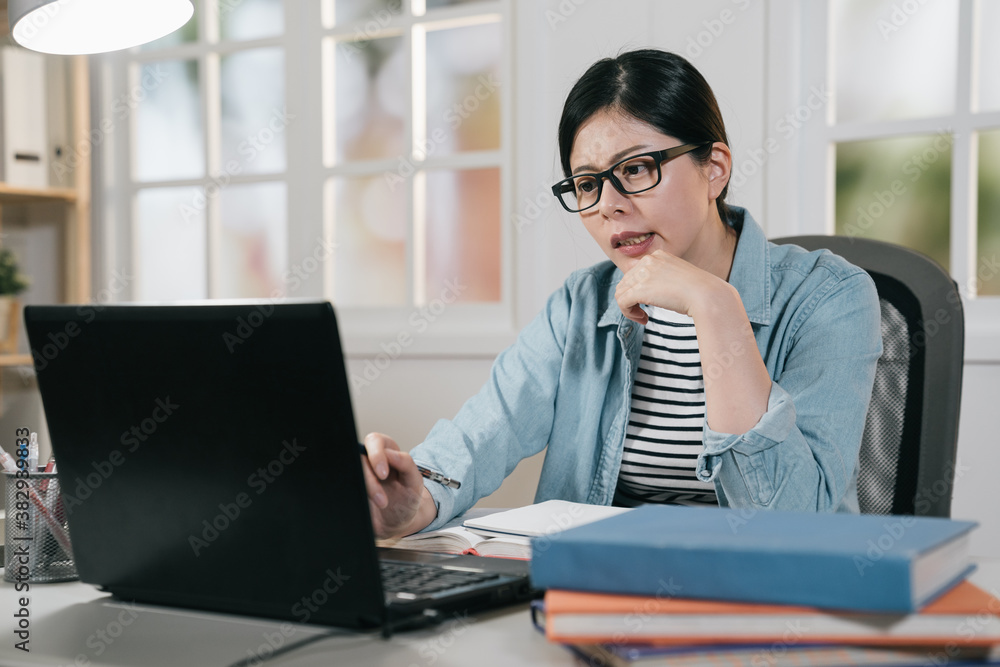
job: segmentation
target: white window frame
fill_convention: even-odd
[[[372,176],[397,171],[401,156],[419,173],[424,169],[498,168],[500,173],[500,301],[495,303],[466,303],[444,304],[440,298],[421,299],[424,265],[419,177],[407,177],[408,194],[407,245],[407,290],[411,305],[400,307],[366,308],[343,307],[341,324],[351,352],[359,355],[384,353],[387,347],[398,353],[398,338],[409,342],[400,355],[492,356],[511,342],[515,334],[512,277],[512,241],[509,224],[512,184],[513,146],[512,23],[510,0],[490,0],[425,11],[420,0],[405,0],[402,12],[387,18],[373,16],[364,22],[324,28],[325,21],[313,21],[308,43],[320,42],[325,64],[338,44],[334,38],[349,39],[401,36],[413,75],[408,96],[411,101],[407,122],[406,142],[411,154],[383,159],[334,164],[333,138],[321,127],[316,137],[323,137],[322,155],[318,171],[324,184],[324,197],[329,196],[324,182],[335,176]],[[418,66],[422,49],[413,45],[429,28],[434,29],[476,25],[487,21],[501,23],[503,51],[500,65],[501,107],[500,146],[497,150],[423,155],[428,140],[424,133],[423,72]],[[311,106],[319,105],[325,117],[333,113],[332,74],[323,72],[315,89],[323,99],[308,101]],[[324,206],[325,233],[333,238],[335,225],[329,205]],[[333,295],[333,266],[328,264],[324,276],[324,294]],[[324,11],[329,11],[333,0],[324,0]]]
[[[835,123],[833,97],[804,124],[795,139],[797,147],[782,159],[773,161],[768,172],[767,196],[771,236],[834,233],[835,143],[922,134],[935,135],[944,127],[953,131],[950,226],[950,269],[963,297],[966,330],[965,361],[1000,361],[1000,297],[982,297],[975,295],[977,263],[976,255],[978,131],[1000,128],[1000,112],[971,113],[972,86],[977,77],[975,60],[977,32],[974,25],[977,0],[959,0],[958,53],[955,114],[898,121]],[[830,10],[828,0],[801,2],[794,0],[773,0],[769,20],[773,48],[768,57],[769,76],[768,105],[777,118],[786,110],[808,105],[810,93],[819,86],[833,92],[833,66],[829,59]]]
[[[324,29],[322,17],[332,6],[331,0],[285,0],[285,31],[279,37],[213,44],[203,41],[150,51],[134,50],[94,58],[93,118],[114,119],[112,105],[141,90],[137,77],[143,64],[163,60],[198,59],[206,173],[201,177],[141,183],[131,176],[135,113],[130,113],[125,121],[111,122],[95,152],[94,192],[96,257],[95,264],[101,283],[117,273],[134,278],[115,298],[124,302],[135,299],[134,199],[140,190],[152,187],[209,187],[223,171],[220,154],[219,60],[222,55],[250,48],[278,47],[284,50],[286,110],[293,120],[285,129],[287,151],[285,172],[227,175],[228,183],[285,182],[287,190],[288,271],[299,269],[295,292],[286,298],[333,298],[333,266],[330,260],[319,262],[320,270],[307,271],[334,239],[334,222],[327,213],[325,183],[330,176],[379,173],[397,168],[397,159],[328,166],[324,153],[324,115],[332,112],[323,93],[330,78],[324,76],[323,52],[334,36],[357,36],[354,27]],[[397,307],[337,308],[344,347],[349,356],[372,356],[392,350],[392,356],[493,356],[511,342],[515,335],[512,275],[512,236],[510,229],[513,151],[512,13],[509,0],[488,0],[427,11],[426,16],[414,17],[409,10],[418,0],[404,0],[404,11],[385,21],[372,20],[377,32],[395,31],[402,35],[409,53],[412,31],[427,23],[437,27],[475,24],[476,16],[491,15],[502,24],[504,52],[501,63],[501,144],[498,150],[429,157],[411,162],[418,168],[500,168],[500,300],[495,303],[415,303],[423,264],[412,250],[421,248],[410,188],[407,246],[410,305]],[[218,286],[220,222],[218,197],[209,197],[205,211],[208,230],[208,295],[215,293]],[[202,0],[197,8],[204,35],[219,19],[212,0]],[[408,131],[407,144],[415,147],[421,138]]]

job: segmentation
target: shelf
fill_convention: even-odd
[[[78,197],[77,190],[68,188],[33,188],[14,186],[4,183],[0,183],[0,204],[12,204],[52,202],[75,203]]]
[[[29,366],[33,366],[33,361],[30,354],[0,354],[0,367]]]

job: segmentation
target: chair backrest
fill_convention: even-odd
[[[798,236],[772,239],[776,244],[794,244],[809,250],[828,249],[867,271],[874,280],[880,298],[884,352],[878,364],[860,452],[858,491],[862,513],[949,517],[954,479],[964,356],[964,314],[960,295],[954,281],[935,261],[913,250],[877,240],[830,236]]]

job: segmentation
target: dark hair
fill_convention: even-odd
[[[570,156],[575,136],[580,126],[598,111],[607,110],[617,111],[643,122],[684,143],[707,144],[689,154],[698,164],[706,164],[710,158],[712,142],[728,143],[724,122],[713,92],[704,77],[684,58],[675,54],[653,49],[644,49],[623,53],[614,58],[605,58],[592,65],[574,85],[565,102],[559,126],[558,135],[561,163],[566,177],[571,175]],[[728,189],[728,182],[716,201],[720,216],[724,223],[732,225],[725,199]]]

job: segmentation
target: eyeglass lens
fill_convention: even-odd
[[[655,159],[649,156],[639,156],[627,160],[615,166],[611,172],[617,180],[621,190],[628,194],[633,194],[652,188],[658,183],[660,176],[659,165]],[[573,187],[562,191],[560,195],[567,207],[574,210],[581,210],[596,204],[602,189],[598,178],[592,175],[582,175],[573,178]]]

